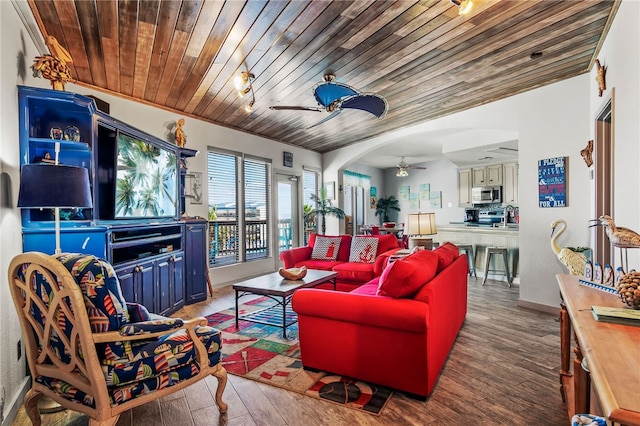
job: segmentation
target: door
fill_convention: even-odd
[[[613,113],[611,99],[596,118],[596,131],[594,147],[595,193],[595,218],[605,214],[615,218],[613,207],[614,181],[613,183],[614,169],[614,159],[613,154],[614,144],[612,127]],[[614,248],[610,243],[606,235],[604,227],[598,225],[595,229],[595,240],[593,256],[594,261],[597,260],[602,265],[613,265],[614,257]]]
[[[298,177],[289,175],[280,174],[276,174],[277,190],[276,198],[277,200],[277,221],[276,232],[277,234],[275,239],[278,243],[278,254],[282,251],[298,245],[299,212],[300,208],[298,201]]]

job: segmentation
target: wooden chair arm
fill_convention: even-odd
[[[207,324],[207,320],[203,317],[200,317],[184,321],[183,326],[167,330],[151,333],[146,333],[134,335],[123,335],[118,331],[103,332],[97,333],[92,333],[93,341],[97,343],[117,342],[128,341],[143,340],[152,338],[165,336],[165,335],[174,333],[181,330],[186,330],[192,340],[199,340],[195,333],[195,326],[203,326]]]

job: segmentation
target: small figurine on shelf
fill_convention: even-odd
[[[617,287],[620,280],[625,274],[625,273],[622,267],[621,266],[617,266],[615,274],[614,287]]]
[[[585,263],[585,271],[584,275],[587,281],[592,281],[593,279],[593,266],[590,260],[587,260]]]
[[[174,131],[176,145],[180,147],[184,147],[186,143],[186,136],[183,130],[183,128],[185,121],[182,117],[176,123],[175,133]]]
[[[593,282],[600,284],[602,284],[603,276],[603,270],[601,265],[599,262],[595,262],[594,267],[594,275]]]
[[[71,76],[71,72],[68,64],[73,63],[70,53],[62,46],[59,43],[55,37],[50,35],[46,37],[46,43],[50,51],[50,55],[37,56],[32,67],[35,77],[41,76],[51,81],[52,88],[55,90],[64,91],[65,82],[74,81]]]
[[[609,264],[605,264],[603,279],[603,284],[607,286],[613,286],[614,277],[613,276],[613,269]]]

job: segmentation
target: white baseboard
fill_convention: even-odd
[[[517,306],[523,308],[532,310],[546,313],[559,316],[560,308],[542,304],[532,302],[524,301],[519,299],[517,302]]]

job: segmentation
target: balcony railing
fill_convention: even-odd
[[[240,237],[237,221],[209,221],[209,265],[213,267],[238,263],[241,258],[237,242]],[[268,257],[270,253],[267,220],[247,220],[245,224],[245,260],[251,260]],[[287,249],[292,247],[291,220],[283,220],[278,223],[278,244],[279,250]]]

